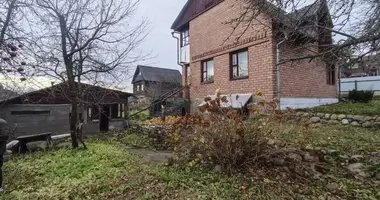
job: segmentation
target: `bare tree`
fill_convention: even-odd
[[[297,56],[291,57],[281,60],[281,63],[291,62],[306,59],[310,60],[318,58],[331,61],[342,60],[346,65],[348,60],[351,62],[356,62],[366,55],[377,54],[379,50],[380,32],[380,1],[334,0],[329,1],[323,0],[308,1],[302,0],[244,0],[247,4],[241,8],[241,15],[226,22],[232,26],[232,31],[230,37],[234,34],[243,34],[250,26],[258,24],[271,26],[274,35],[284,38],[287,33],[287,43],[297,43],[299,47],[309,51],[309,53]],[[270,25],[263,20],[262,15],[270,16],[274,23]],[[309,46],[300,44],[309,44],[317,42],[318,50]],[[354,51],[355,58],[348,57],[347,50]],[[333,37],[335,41],[329,41],[329,35]],[[318,38],[318,35],[325,35],[325,38]]]
[[[18,5],[18,1],[16,0],[1,0],[0,3],[1,7],[0,8],[1,9],[0,16],[0,44],[3,46],[7,39],[12,39],[11,32],[13,31],[12,28],[14,28],[14,21],[16,13],[15,10],[16,10]]]
[[[39,29],[32,32],[34,44],[31,44],[39,70],[35,74],[58,79],[68,84],[70,92],[69,97],[71,101],[71,113],[70,128],[73,148],[78,147],[78,136],[77,131],[80,123],[79,116],[83,106],[82,88],[75,83],[85,81],[94,84],[98,84],[104,82],[109,84],[129,71],[129,66],[143,57],[142,53],[136,52],[138,46],[145,37],[146,21],[142,21],[138,24],[132,17],[134,12],[138,5],[139,1],[127,0],[36,0],[35,5],[32,10],[34,15],[37,20],[32,24]]]
[[[11,73],[21,75],[23,75],[26,63],[20,54],[22,53],[21,48],[24,46],[21,42],[22,38],[20,28],[17,22],[23,18],[23,9],[27,4],[21,0],[0,0],[0,71],[1,75],[6,76]],[[24,80],[24,78],[21,79]]]

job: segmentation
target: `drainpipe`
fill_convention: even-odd
[[[183,70],[184,66],[180,61],[180,38],[174,34],[179,34],[181,33],[177,31],[173,31],[172,33],[172,37],[176,39],[177,41],[177,63]],[[189,85],[186,84],[186,81],[185,84],[184,82],[185,86],[189,88]],[[183,93],[181,96],[184,97]],[[186,72],[186,69],[185,70]],[[187,74],[186,75],[187,77]]]
[[[179,50],[180,44],[180,38],[174,35],[176,34],[180,34],[181,33],[177,31],[173,31],[172,33],[172,37],[176,39],[177,41],[177,64],[182,67],[182,65],[180,61],[180,48]]]
[[[343,67],[339,62],[338,69],[338,81],[339,79],[338,84],[339,84],[338,89],[338,100],[340,103],[341,99],[341,81],[342,67]]]
[[[276,63],[277,81],[277,99],[279,103],[278,106],[279,109],[281,109],[281,92],[280,88],[281,84],[280,72],[281,66],[280,62],[281,60],[281,54],[280,45],[285,42],[288,38],[287,34],[285,32],[285,38],[279,42],[277,43],[276,48]]]

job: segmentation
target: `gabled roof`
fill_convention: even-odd
[[[325,0],[316,0],[314,3],[299,9],[291,13],[287,13],[283,10],[277,7],[273,4],[265,0],[260,0],[262,1],[257,1],[256,5],[262,7],[262,11],[272,16],[274,21],[278,23],[282,24],[286,26],[291,26],[310,19],[310,17],[315,16],[327,14],[329,15],[329,11]],[[178,31],[193,19],[209,9],[210,9],[224,1],[222,0],[215,0],[213,1],[209,0],[205,1],[199,0],[188,0],[177,17],[172,26],[171,29]],[[205,2],[212,2],[211,6],[205,8]]]
[[[287,14],[287,16],[296,20],[301,20],[306,17],[306,18],[309,17],[313,16],[318,15],[319,12],[322,5],[322,1],[318,1],[314,3],[299,9],[294,11],[294,12]]]
[[[220,3],[224,1],[225,0],[188,0],[184,6],[174,22],[173,23],[171,27],[171,29],[175,30],[179,30],[180,29],[190,21],[206,11],[212,8]]]
[[[147,81],[158,82],[179,83],[180,85],[182,77],[181,74],[178,70],[163,68],[154,67],[141,65],[138,65],[136,69],[135,73],[133,77],[132,84],[133,84],[139,81]]]
[[[286,23],[291,23],[291,24],[309,21],[310,20],[314,20],[319,19],[323,16],[328,16],[328,20],[330,25],[332,25],[331,17],[330,16],[329,9],[325,0],[316,0],[315,2],[307,6],[301,8],[291,13],[287,14],[286,15],[283,22]],[[314,19],[313,18],[313,17],[318,17]]]

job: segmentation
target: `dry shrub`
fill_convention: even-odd
[[[273,147],[268,144],[268,137],[270,137],[270,128],[267,123],[268,118],[254,121],[241,122],[237,120],[229,118],[225,118],[214,122],[207,126],[196,125],[192,129],[188,129],[183,132],[183,136],[177,144],[175,149],[178,157],[181,161],[186,163],[190,166],[199,166],[212,167],[216,165],[221,165],[224,170],[228,172],[244,169],[264,164],[273,151]]]
[[[175,124],[172,132],[168,138],[168,142],[173,148],[177,156],[177,161],[182,164],[186,164],[191,167],[193,166],[212,167],[220,164],[225,172],[237,171],[267,164],[269,159],[278,154],[273,146],[268,145],[268,138],[271,138],[271,129],[270,120],[274,118],[281,118],[282,112],[277,111],[277,102],[273,99],[267,101],[259,90],[256,95],[259,99],[258,103],[249,105],[248,110],[258,117],[251,120],[243,121],[236,110],[221,106],[227,101],[217,90],[216,98],[205,97],[205,103],[198,107],[199,112],[181,119]]]
[[[142,124],[147,125],[171,125],[176,124],[180,119],[181,121],[182,117],[176,116],[167,116],[166,115],[165,120],[161,120],[163,119],[160,117],[155,118],[148,120],[147,120]]]

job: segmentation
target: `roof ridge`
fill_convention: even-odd
[[[168,68],[159,67],[144,65],[138,65],[138,67],[146,67],[158,69],[171,70],[180,72],[178,71],[180,70]]]

